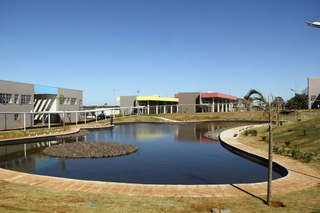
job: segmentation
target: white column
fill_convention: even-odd
[[[218,101],[217,106],[217,112],[220,112],[220,105]]]
[[[177,104],[176,108],[177,107],[176,113],[179,113],[179,105]]]
[[[26,131],[26,113],[24,113],[24,131]]]
[[[170,108],[170,112],[172,115],[173,111],[173,106],[171,104]]]
[[[24,144],[24,156],[26,159],[27,155],[27,151],[26,153],[27,147],[26,149],[26,144]]]
[[[215,112],[215,108],[214,110],[215,105],[213,101],[212,106],[212,112]]]
[[[149,101],[148,102],[147,114],[150,114],[150,110]]]
[[[162,106],[164,107],[164,114],[166,114],[166,105]]]
[[[50,130],[51,126],[51,118],[49,117],[51,117],[49,112],[48,117],[48,127]]]
[[[158,105],[156,105],[156,114],[158,114]]]

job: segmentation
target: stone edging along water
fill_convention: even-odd
[[[267,187],[267,182],[240,184],[199,185],[161,185],[117,183],[113,182],[88,181],[36,175],[0,169],[0,179],[14,183],[25,184],[36,186],[45,187],[60,190],[85,192],[89,193],[112,194],[135,196],[164,197],[212,197],[235,196],[253,196],[266,195]],[[320,181],[320,177],[317,172],[301,163],[283,156],[274,155],[274,162],[280,166],[285,168],[288,172],[286,176],[273,181],[272,194],[286,193],[303,189],[316,185]],[[220,137],[224,145],[231,149],[236,150],[238,154],[250,156],[259,159],[267,159],[267,152],[252,148],[238,142],[237,138],[240,129],[250,127],[248,126],[229,129],[221,133]]]

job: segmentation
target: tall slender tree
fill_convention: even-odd
[[[260,104],[256,105],[252,105],[252,108],[256,108],[265,112],[268,118],[269,126],[269,141],[268,168],[268,177],[267,198],[267,205],[271,205],[271,195],[272,184],[272,180],[273,152],[273,130],[274,129],[279,126],[280,121],[279,114],[279,106],[280,102],[279,99],[275,98],[274,99],[272,95],[270,95],[270,99],[268,102],[261,92],[258,91],[254,89],[251,89],[246,95],[244,98],[246,100],[251,100],[251,103],[257,102]],[[273,128],[273,123],[275,120],[276,124]]]
[[[65,130],[65,103],[64,103],[66,98],[65,97],[63,91],[59,96],[59,104],[62,104],[63,106],[63,130]]]

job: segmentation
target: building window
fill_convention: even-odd
[[[12,98],[11,100],[12,94],[6,94],[0,93],[0,103],[5,104],[12,103]]]
[[[31,95],[21,95],[21,104],[31,104]]]
[[[15,121],[19,121],[20,120],[19,115],[20,114],[14,114],[14,119]]]
[[[14,102],[15,104],[19,104],[19,94],[15,94]]]
[[[59,104],[62,105],[63,105],[64,99],[63,95],[62,97],[61,95],[59,98]]]
[[[77,99],[75,98],[71,98],[71,105],[76,105],[77,103],[76,104]]]
[[[68,97],[69,98],[65,98],[64,104],[66,105],[70,105],[70,98]]]

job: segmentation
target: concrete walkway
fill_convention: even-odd
[[[166,122],[182,122],[180,121],[174,120],[166,118],[160,117],[154,117],[160,119],[160,120],[164,120]]]
[[[116,194],[134,196],[165,197],[207,197],[240,196],[256,196],[265,195],[267,190],[267,182],[243,184],[204,185],[158,185],[136,184],[117,183],[111,182],[87,181],[63,178],[52,177],[28,174],[24,173],[0,169],[0,179],[14,183],[25,184],[36,186],[51,188],[64,191],[78,191],[91,193],[112,194]],[[273,194],[286,193],[303,189],[316,185],[320,180],[319,174],[312,169],[294,160],[281,156],[275,155],[274,158],[277,163],[287,168],[289,172],[287,176],[273,181]],[[229,145],[250,153],[266,158],[268,153],[252,148],[238,142],[234,134],[245,127],[238,127],[227,130],[221,134],[221,139]]]

